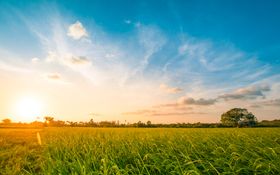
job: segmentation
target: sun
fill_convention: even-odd
[[[17,102],[16,107],[16,113],[18,117],[21,121],[28,122],[30,122],[36,120],[37,118],[38,117],[42,115],[42,102],[38,99],[34,97],[24,97]]]

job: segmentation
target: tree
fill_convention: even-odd
[[[152,126],[152,122],[151,121],[147,121],[147,125],[146,123],[147,127],[151,127]]]
[[[87,121],[87,125],[91,127],[95,126],[95,123],[93,119],[89,119],[91,120],[88,122]]]
[[[5,124],[10,124],[11,123],[11,119],[5,118],[7,119],[3,119],[2,122]]]
[[[221,121],[224,125],[231,126],[237,126],[241,127],[246,126],[254,126],[257,122],[257,120],[255,116],[250,112],[248,112],[248,110],[244,108],[234,108],[222,114],[221,117]]]
[[[49,126],[53,125],[54,121],[54,118],[49,116],[45,116],[44,118],[45,120],[45,124],[49,125]]]
[[[145,123],[143,123],[140,121],[138,121],[136,125],[138,127],[145,127]]]

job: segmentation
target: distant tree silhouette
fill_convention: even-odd
[[[54,117],[46,116],[44,117],[45,121],[50,122],[54,121]]]
[[[280,119],[277,119],[269,121],[267,120],[263,120],[260,122],[258,122],[258,126],[261,127],[280,127]]]
[[[234,108],[221,115],[221,120],[222,124],[226,125],[227,126],[233,126],[237,127],[237,126],[241,127],[248,126],[255,126],[257,122],[257,120],[255,116],[250,112],[248,112],[248,110],[244,108]]]
[[[140,121],[138,121],[136,125],[138,127],[145,127],[145,123],[144,123]]]
[[[45,121],[45,124],[49,126],[53,125],[54,119],[54,117],[46,116],[44,117]]]
[[[7,119],[3,119],[2,122],[5,124],[11,124],[12,123],[11,119],[5,118]]]
[[[96,124],[93,119],[89,119],[91,120],[87,123],[87,126],[91,127],[95,127],[96,125]]]
[[[146,125],[148,126],[146,127],[152,127],[152,122],[151,121],[147,121]]]
[[[55,120],[54,117],[48,116],[44,116],[45,122],[36,121],[29,123],[23,123],[21,122],[17,123],[13,122],[9,119],[3,119],[0,123],[0,127],[7,127],[70,127],[128,127],[151,128],[211,128],[234,127],[250,127],[254,126],[259,127],[280,127],[280,119],[270,120],[272,121],[264,120],[258,123],[255,116],[250,112],[246,109],[238,108],[234,108],[221,115],[221,123],[199,123],[201,122],[193,123],[174,123],[164,124],[160,123],[154,124],[150,121],[143,122],[139,121],[134,123],[130,123],[125,120],[123,124],[117,120],[118,121],[103,121],[95,122],[92,118],[88,121],[71,121]]]

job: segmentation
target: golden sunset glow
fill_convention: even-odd
[[[271,28],[275,33],[269,30],[267,25],[254,24],[247,18],[236,19],[236,9],[232,15],[234,22],[222,19],[214,19],[219,25],[208,25],[212,20],[210,15],[191,15],[179,14],[198,12],[177,9],[173,12],[168,0],[164,9],[171,12],[160,11],[154,14],[167,14],[164,18],[160,15],[138,13],[137,3],[131,14],[119,13],[119,9],[115,15],[108,15],[107,4],[101,5],[99,10],[98,5],[90,5],[85,9],[80,2],[69,8],[65,8],[63,3],[16,3],[18,7],[8,1],[0,1],[0,121],[6,118],[19,122],[42,120],[46,116],[51,116],[58,120],[69,121],[88,121],[92,118],[96,121],[116,121],[133,123],[150,121],[154,123],[173,123],[220,122],[220,117],[225,111],[236,107],[245,108],[254,113],[259,120],[271,120],[279,117],[280,109],[280,58],[278,53],[279,47],[278,31],[274,24],[275,20],[271,21]],[[249,21],[245,34],[241,32],[246,23],[245,19]],[[235,30],[237,26],[241,26],[239,33]],[[251,29],[260,30],[252,33]],[[261,31],[265,37],[260,38]],[[206,13],[203,9],[198,13]],[[266,19],[263,24],[269,24]],[[142,14],[146,19],[141,19]]]
[[[0,175],[29,174],[226,174],[280,174],[280,5],[280,0],[261,1],[237,0],[63,0],[0,0]]]
[[[23,121],[27,121],[27,122],[36,120],[36,118],[42,115],[42,111],[43,107],[42,102],[38,99],[34,97],[23,97],[16,103],[15,110],[17,116]]]

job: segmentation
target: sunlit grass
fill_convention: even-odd
[[[36,131],[31,133],[29,141],[27,145],[21,145],[19,142],[16,147],[7,147],[3,150],[1,146],[1,173],[7,175],[8,169],[6,163],[18,158],[19,165],[9,165],[9,173],[18,172],[35,174],[39,172],[42,174],[217,174],[221,173],[226,174],[280,174],[280,129],[276,128],[263,128],[241,129],[236,128],[226,129],[159,129],[115,128],[48,128],[40,132],[43,145],[39,146],[36,135]],[[24,155],[18,155],[13,152],[23,149],[29,153],[26,155],[33,155],[35,159],[29,159]],[[1,139],[5,140],[14,134],[9,135],[5,134],[6,132],[3,128],[0,132]],[[7,139],[16,140],[16,136]],[[32,133],[35,138],[31,138]],[[39,147],[42,151],[37,151]],[[2,155],[6,157],[4,160]]]
[[[42,151],[38,145],[36,137],[36,133],[42,130],[38,129],[0,129],[0,174],[6,175],[15,174],[21,174],[36,173],[40,171],[40,162]]]

